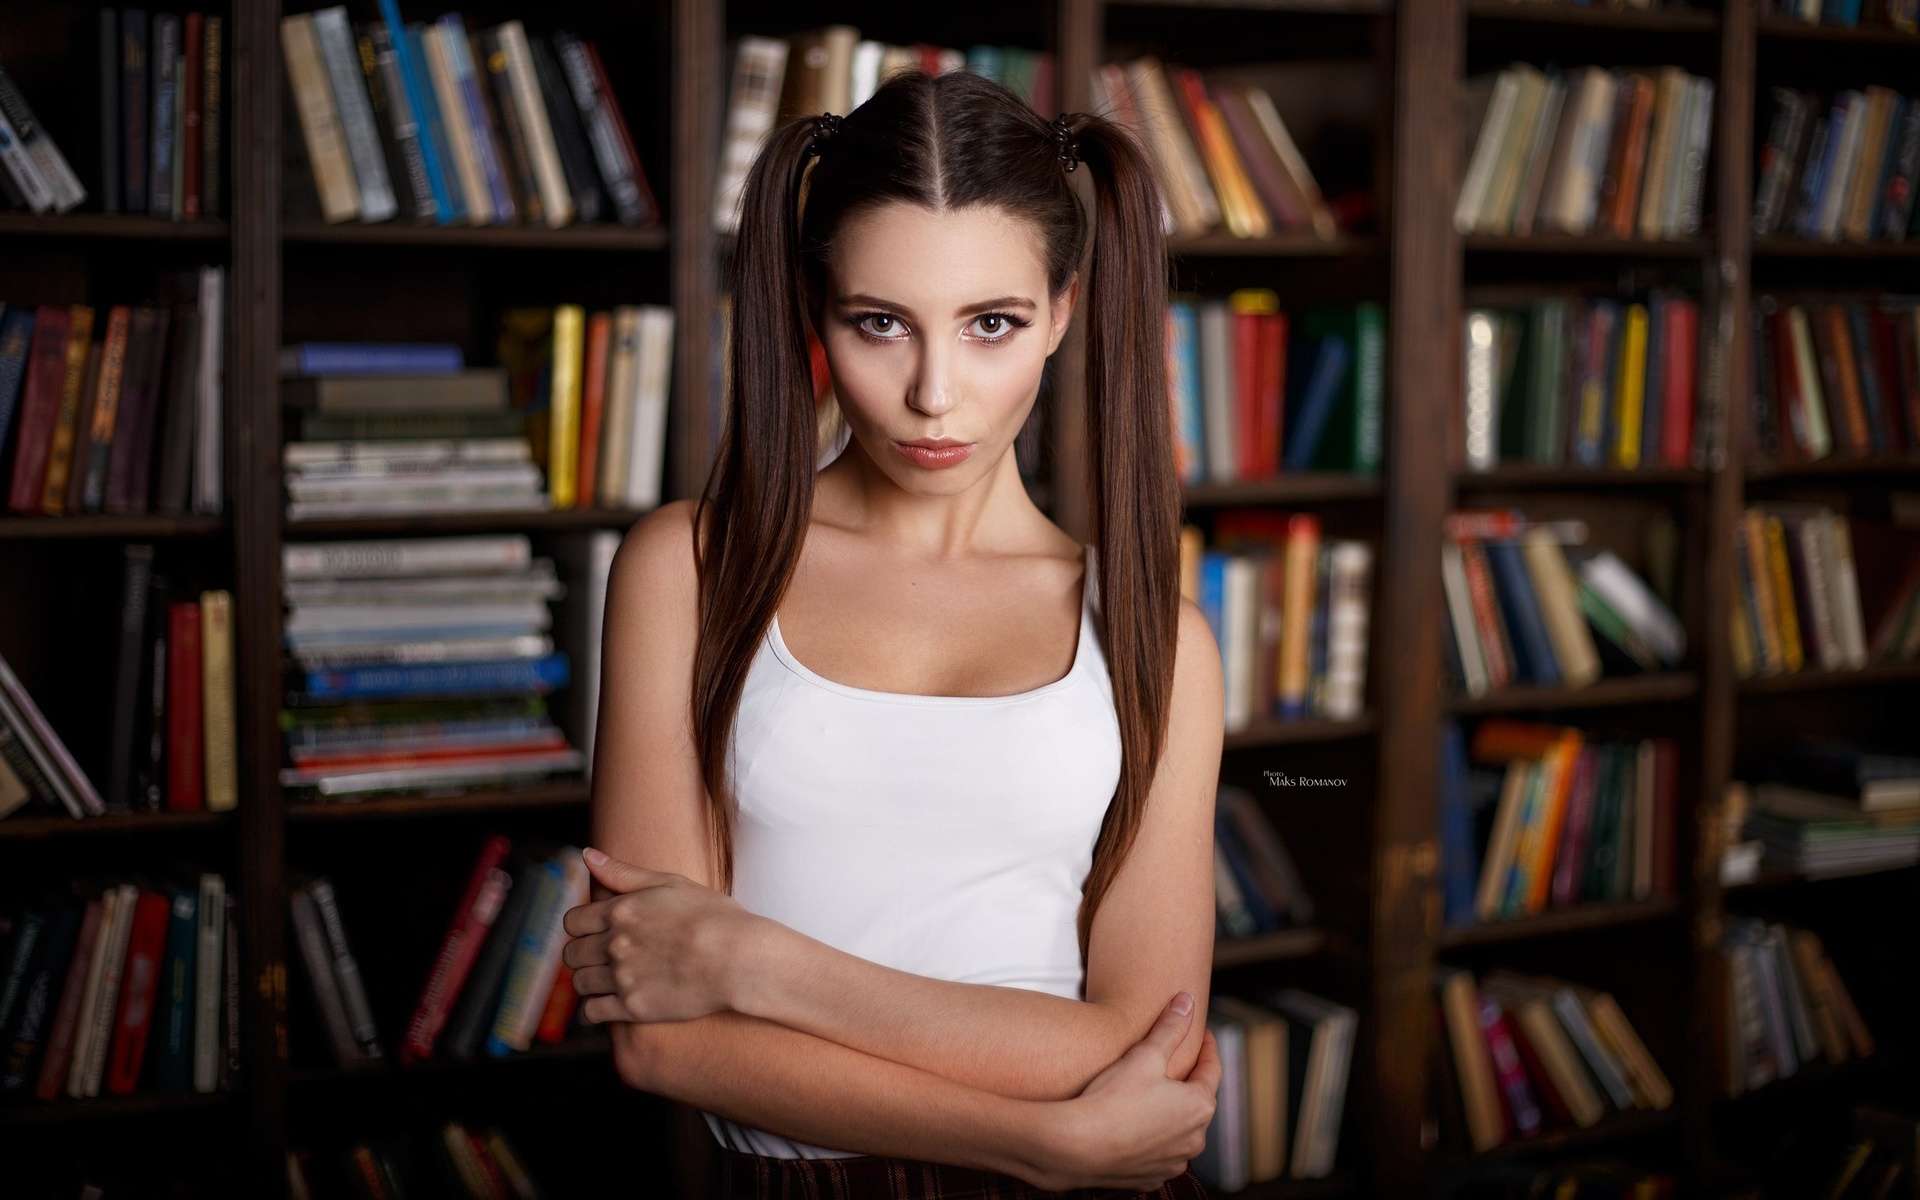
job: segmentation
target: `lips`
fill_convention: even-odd
[[[908,462],[926,469],[943,469],[957,465],[965,460],[971,454],[974,444],[957,439],[944,437],[892,442],[895,448]]]

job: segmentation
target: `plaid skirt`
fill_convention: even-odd
[[[1141,1200],[1207,1200],[1208,1193],[1191,1173],[1184,1173],[1149,1192],[1125,1192],[1109,1189],[1077,1189],[1062,1193],[1044,1192],[1016,1178],[977,1169],[872,1156],[810,1160],[769,1157],[722,1150],[719,1196],[725,1200],[1040,1200],[1119,1200],[1123,1197],[1137,1197]]]

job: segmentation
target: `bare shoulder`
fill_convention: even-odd
[[[1169,732],[1169,739],[1190,739],[1201,745],[1210,743],[1217,749],[1223,726],[1223,670],[1219,651],[1210,625],[1197,605],[1183,597],[1180,602]]]
[[[677,500],[659,507],[636,523],[625,536],[614,563],[610,591],[627,602],[644,604],[656,616],[683,613],[689,622],[693,620],[699,591],[693,532],[695,501]]]

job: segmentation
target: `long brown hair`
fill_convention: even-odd
[[[931,76],[915,72],[894,76],[824,138],[811,118],[775,129],[748,176],[732,270],[732,394],[719,453],[695,513],[701,605],[692,702],[718,880],[730,888],[732,803],[726,756],[748,668],[793,574],[812,507],[817,445],[807,342],[808,321],[824,302],[825,268],[836,232],[849,213],[894,201],[939,211],[989,205],[1032,222],[1043,238],[1052,295],[1066,288],[1087,253],[1088,222],[1063,160],[1062,128],[1091,176],[1095,218],[1085,284],[1086,432],[1093,486],[1092,511],[1107,655],[1122,745],[1122,771],[1094,850],[1077,926],[1084,957],[1093,913],[1132,845],[1166,737],[1178,622],[1178,507],[1163,356],[1166,273],[1158,192],[1145,154],[1125,129],[1096,115],[1073,114],[1056,128],[1002,86],[968,72]]]

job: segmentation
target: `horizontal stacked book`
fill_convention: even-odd
[[[1182,483],[1224,483],[1273,477],[1285,471],[1334,470],[1377,476],[1381,461],[1384,390],[1385,327],[1381,307],[1372,303],[1286,315],[1272,290],[1256,288],[1238,290],[1225,299],[1174,298],[1167,320],[1168,379],[1176,436],[1176,466]]]
[[[234,1088],[239,1070],[239,979],[234,903],[220,874],[206,873],[160,881],[128,881],[82,885],[10,908],[0,918],[0,1045],[6,1052],[0,1082],[0,1103],[42,1102],[144,1092],[205,1093]]]
[[[1751,432],[1753,448],[1768,460],[1786,462],[1818,460],[1831,455],[1896,455],[1920,453],[1920,304],[1891,298],[1825,297],[1797,300],[1761,296],[1754,306],[1754,399]]]
[[[1614,1112],[1666,1110],[1675,1102],[1671,1083],[1611,994],[1558,979],[1495,970],[1477,979],[1465,970],[1441,967],[1439,980],[1440,1012],[1448,1054],[1442,1055],[1443,1138],[1463,1130],[1473,1151],[1484,1152],[1511,1140],[1535,1137],[1552,1128],[1588,1128]]]
[[[447,1121],[432,1135],[403,1135],[357,1142],[334,1153],[317,1153],[308,1147],[287,1151],[287,1185],[292,1200],[310,1200],[317,1195],[367,1195],[386,1200],[402,1200],[413,1192],[391,1186],[390,1181],[402,1180],[434,1189],[429,1194],[471,1200],[541,1200],[546,1195],[528,1169],[522,1155],[498,1126],[474,1128],[457,1121]]]
[[[1313,920],[1314,902],[1304,887],[1293,858],[1251,794],[1241,787],[1225,786],[1219,789],[1216,806],[1214,872],[1218,938],[1237,938],[1284,929],[1310,926]]]
[[[1468,470],[1485,471],[1506,463],[1551,467],[1685,467],[1695,463],[1698,377],[1699,304],[1689,296],[1658,291],[1636,300],[1544,295],[1524,307],[1478,307],[1466,312],[1464,341],[1465,463]]]
[[[353,800],[400,792],[455,793],[469,788],[522,785],[582,771],[585,756],[570,744],[548,712],[548,696],[570,682],[570,657],[554,649],[550,603],[565,593],[549,559],[535,559],[525,535],[289,545],[282,551],[289,683],[282,719],[290,762],[280,779],[295,800]]]
[[[1914,190],[1920,166],[1920,111],[1911,100],[1888,88],[1873,86],[1834,92],[1828,105],[1816,93],[1781,87],[1771,89],[1772,111],[1756,166],[1753,231],[1756,236],[1780,235],[1830,242],[1901,242],[1913,232]]]
[[[1256,1003],[1230,996],[1212,997],[1206,1026],[1214,1034],[1221,1062],[1221,1079],[1203,1153],[1191,1163],[1196,1175],[1211,1186],[1231,1193],[1252,1183],[1281,1178],[1318,1179],[1331,1174],[1338,1148],[1358,1019],[1356,1010],[1295,988],[1288,987]]]
[[[1448,725],[1443,747],[1441,800],[1442,886],[1446,922],[1451,926],[1509,919],[1584,903],[1636,901],[1677,894],[1678,744],[1666,737],[1627,739],[1601,737],[1577,728],[1499,718],[1480,722],[1469,737],[1456,725]]]
[[[1442,579],[1452,637],[1444,640],[1453,676],[1467,695],[1477,697],[1518,683],[1575,688],[1589,686],[1605,675],[1649,672],[1679,666],[1686,652],[1685,632],[1669,604],[1611,549],[1587,547],[1585,522],[1575,519],[1535,521],[1516,509],[1458,511],[1448,515],[1442,549]]]
[[[1730,802],[1742,816],[1742,835],[1760,844],[1763,861],[1769,866],[1809,878],[1829,878],[1905,868],[1920,862],[1920,773],[1914,773],[1914,760],[1893,755],[1860,756],[1855,761],[1909,774],[1886,782],[1908,785],[1897,791],[1874,791],[1871,786],[1849,791],[1804,786],[1786,779],[1832,776],[1815,771],[1786,769],[1813,761],[1811,757],[1788,756],[1779,772],[1787,777],[1730,785]]]
[[[223,502],[224,344],[224,267],[206,267],[162,276],[158,305],[115,305],[99,312],[87,305],[6,306],[0,310],[0,445],[12,445],[3,461],[8,510],[15,515],[98,513],[218,514]]]
[[[1736,1096],[1798,1074],[1804,1068],[1823,1062],[1834,1066],[1874,1053],[1875,1041],[1818,935],[1807,929],[1737,917],[1727,919],[1719,948],[1726,981],[1726,1093]]]
[[[1765,12],[1811,25],[1827,25],[1848,28],[1883,28],[1911,34],[1920,31],[1920,25],[1916,25],[1916,5],[1914,0],[1769,0],[1762,6]]]
[[[1317,515],[1259,510],[1227,510],[1215,516],[1215,546],[1207,548],[1197,527],[1182,530],[1182,590],[1204,612],[1222,654],[1226,731],[1235,733],[1263,720],[1353,719],[1364,711],[1374,549],[1369,542],[1323,536]]]
[[[1658,240],[1692,236],[1700,231],[1704,180],[1712,132],[1714,82],[1671,66],[1642,70],[1583,67],[1567,73],[1517,63],[1503,71],[1467,81],[1461,129],[1477,131],[1454,210],[1454,225],[1462,234],[1521,235],[1544,233]]]
[[[354,26],[343,5],[284,17],[280,41],[319,211],[326,222],[404,220],[442,225],[526,225],[550,228],[612,219],[629,226],[657,223],[662,217],[595,43],[564,33],[530,38],[518,20],[470,31],[458,13],[446,13],[430,24],[403,22],[395,0],[381,0],[381,19]]]

